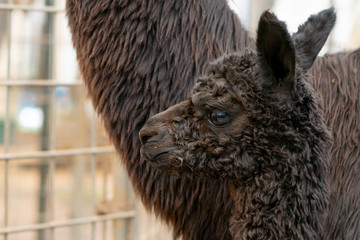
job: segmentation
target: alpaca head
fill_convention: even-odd
[[[325,169],[324,162],[328,138],[328,134],[323,122],[312,87],[308,81],[306,74],[326,40],[335,22],[335,14],[332,8],[310,17],[307,22],[300,26],[297,33],[290,37],[285,24],[269,12],[264,12],[260,18],[257,35],[256,51],[248,50],[225,56],[212,63],[207,76],[198,78],[190,98],[150,118],[140,132],[140,139],[143,145],[141,151],[143,157],[159,168],[177,175],[185,175],[189,174],[225,178],[236,181],[240,184],[244,181],[250,180],[255,176],[271,170],[281,174],[289,170],[296,175],[301,175],[303,170],[315,175],[324,174]],[[314,166],[307,168],[309,164]]]

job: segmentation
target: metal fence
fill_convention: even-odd
[[[132,239],[131,227],[135,214],[135,202],[127,180],[114,153],[114,149],[109,142],[103,129],[86,97],[86,92],[79,79],[75,58],[68,31],[64,10],[65,0],[1,0],[0,5],[0,176],[0,240],[23,239]]]

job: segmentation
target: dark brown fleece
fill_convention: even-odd
[[[125,165],[134,188],[147,208],[154,211],[158,216],[174,228],[174,237],[183,236],[183,239],[231,239],[228,229],[228,221],[233,203],[230,197],[227,183],[205,178],[198,179],[178,178],[158,171],[139,157],[140,145],[138,139],[138,132],[147,118],[186,98],[193,84],[193,77],[204,72],[208,61],[216,58],[223,54],[240,50],[253,42],[236,17],[229,9],[225,1],[199,0],[168,1],[90,0],[67,0],[66,9],[73,40],[79,62],[81,72],[94,105],[101,116],[112,140]],[[314,84],[319,93],[324,96],[324,107],[328,122],[333,130],[335,142],[331,156],[334,161],[342,161],[343,166],[338,172],[344,173],[345,183],[350,185],[349,179],[353,179],[360,174],[357,166],[351,168],[360,154],[358,144],[348,144],[346,139],[358,139],[360,126],[359,119],[359,71],[354,71],[359,67],[360,51],[337,54],[317,59],[309,75],[326,75],[326,80],[318,83],[318,77],[314,77]],[[338,229],[339,236],[343,236],[349,226],[359,225],[359,214],[349,217],[347,208],[334,212],[343,226]],[[354,186],[335,191],[345,199],[348,193],[353,192]],[[358,195],[353,195],[352,200],[341,200],[360,206]],[[355,232],[349,239],[360,238]],[[350,98],[355,100],[348,104]],[[336,142],[341,139],[341,145]],[[353,155],[348,152],[352,150]]]
[[[335,54],[326,55],[316,60],[311,70],[315,89],[322,90],[318,91],[323,103],[326,122],[329,127],[332,131],[333,139],[333,143],[330,150],[330,156],[329,177],[330,189],[329,216],[325,222],[324,239],[360,239],[360,49],[350,52],[346,52]],[[325,79],[322,81],[317,81],[317,79]]]

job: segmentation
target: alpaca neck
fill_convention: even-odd
[[[234,183],[232,190],[232,196],[235,202],[235,206],[233,210],[233,215],[230,221],[230,230],[234,239],[318,239],[322,229],[321,225],[324,211],[327,205],[327,200],[326,189],[322,184],[322,180],[316,179],[314,175],[307,177],[305,173],[295,174],[296,169],[289,168],[286,172],[280,173],[273,170],[257,174],[250,180],[245,183]]]
[[[313,109],[311,115],[319,121],[304,121],[296,123],[271,116],[267,119],[262,118],[267,114],[259,115],[260,119],[253,119],[254,125],[260,127],[255,130],[250,128],[244,130],[244,139],[240,139],[242,152],[234,162],[245,168],[239,170],[235,177],[242,175],[242,179],[231,176],[233,186],[232,195],[235,205],[230,223],[230,230],[234,239],[321,239],[323,222],[328,204],[327,180],[327,154],[330,138],[322,119],[315,107],[309,103],[308,109]]]

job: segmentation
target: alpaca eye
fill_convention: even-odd
[[[217,127],[224,127],[226,125],[230,122],[230,117],[227,113],[219,111],[213,111],[215,112],[210,112],[207,117],[209,122],[213,125]]]

